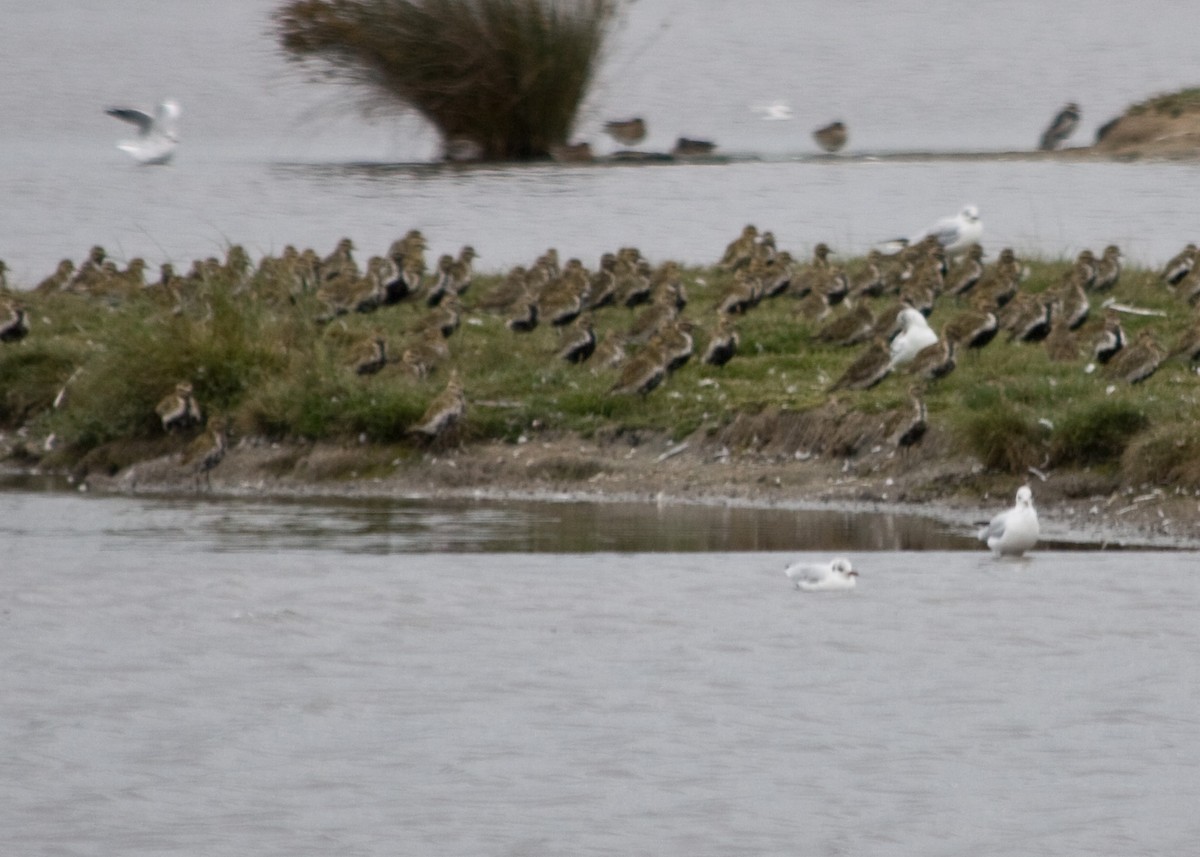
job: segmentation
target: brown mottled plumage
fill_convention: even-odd
[[[451,372],[446,388],[432,401],[419,421],[409,430],[430,439],[438,438],[461,422],[466,412],[466,400],[463,387],[457,369]]]

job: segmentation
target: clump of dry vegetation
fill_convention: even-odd
[[[448,152],[488,160],[523,160],[547,157],[553,147],[567,144],[576,114],[596,70],[613,7],[611,0],[290,0],[275,15],[280,43],[290,58],[313,63],[332,76],[359,85],[372,108],[403,107],[417,111],[441,132]]]

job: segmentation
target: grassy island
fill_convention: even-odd
[[[1197,316],[1187,299],[1190,277],[1170,287],[1157,271],[1125,269],[1110,291],[1086,293],[1092,309],[1075,331],[1060,320],[1044,341],[1023,342],[1003,330],[984,348],[958,347],[953,371],[933,380],[897,368],[869,389],[830,389],[870,345],[838,345],[822,332],[833,320],[866,310],[885,334],[909,285],[856,292],[869,261],[861,258],[815,275],[813,264],[777,259],[770,269],[790,268],[790,283],[778,295],[730,303],[755,275],[735,262],[694,269],[635,256],[651,301],[626,308],[629,284],[617,284],[616,303],[589,311],[600,350],[579,364],[560,356],[581,323],[551,325],[572,269],[597,300],[599,264],[551,266],[551,254],[515,271],[471,274],[434,307],[430,297],[455,260],[424,268],[422,242],[396,257],[415,291],[391,304],[384,288],[388,256],[372,259],[365,275],[346,246],[321,263],[311,250],[252,263],[238,246],[223,260],[198,260],[191,274],[146,284],[141,274],[106,265],[0,296],[0,317],[23,312],[27,333],[0,345],[0,457],[42,468],[110,476],[147,460],[177,463],[215,417],[227,428],[229,446],[278,445],[271,467],[287,473],[314,442],[341,448],[337,466],[306,471],[308,479],[379,476],[478,444],[516,445],[543,438],[574,438],[600,445],[657,435],[724,462],[741,455],[782,462],[822,461],[889,474],[931,474],[921,491],[944,494],[992,476],[1020,480],[1069,474],[1081,496],[1157,487],[1190,494],[1200,488],[1200,381],[1191,361]],[[624,369],[598,365],[620,335],[625,366],[656,346],[655,333],[638,330],[657,309],[694,339],[693,355],[647,392],[614,392]],[[1156,371],[1135,384],[1094,357],[1095,343],[1115,321],[1122,325],[1128,349],[1143,339],[1159,350]],[[1026,260],[1013,306],[1049,302],[1077,281],[1079,260]],[[466,412],[443,433],[413,431],[454,372],[460,381]],[[944,291],[933,299],[928,323],[943,336],[957,314],[986,303],[981,285],[959,297]],[[556,460],[546,472],[562,483],[593,481],[610,466],[603,454],[582,461]],[[200,419],[165,429],[164,404],[179,384],[190,384]],[[722,319],[740,338],[735,355],[724,366],[706,365],[701,358]],[[901,440],[917,400],[926,408],[924,433]],[[515,322],[539,305],[541,322],[525,333]],[[852,294],[829,307],[838,276]],[[932,465],[957,461],[955,475]]]

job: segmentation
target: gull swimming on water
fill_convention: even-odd
[[[123,107],[108,108],[105,112],[110,115],[139,127],[138,138],[119,142],[116,146],[143,165],[165,164],[170,161],[178,144],[177,121],[182,112],[178,103],[168,99],[159,104],[153,116],[139,109]]]
[[[1032,494],[1029,486],[1022,486],[1017,490],[1015,506],[995,516],[986,527],[981,528],[978,535],[997,556],[1020,556],[1032,548],[1036,544],[1039,534],[1039,523],[1037,513],[1033,506]]]
[[[806,591],[824,591],[849,589],[855,587],[858,572],[854,570],[848,558],[835,558],[829,564],[806,563],[800,562],[791,564],[785,568],[785,574],[794,584],[796,589]]]

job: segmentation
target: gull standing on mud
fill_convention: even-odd
[[[125,152],[144,165],[156,165],[167,164],[172,158],[179,141],[177,129],[177,122],[181,114],[181,108],[176,101],[168,99],[159,104],[153,116],[139,109],[124,107],[108,108],[105,112],[109,115],[135,125],[139,130],[138,138],[117,143],[117,148]]]
[[[1033,506],[1032,494],[1029,486],[1022,486],[1017,490],[1015,506],[995,516],[987,526],[982,528],[978,534],[980,540],[985,542],[995,555],[1019,557],[1035,546],[1040,531],[1037,513]]]
[[[784,573],[793,583],[797,590],[808,591],[829,591],[850,589],[855,587],[858,574],[853,568],[848,558],[836,558],[827,564],[797,562],[789,565],[785,568]]]

